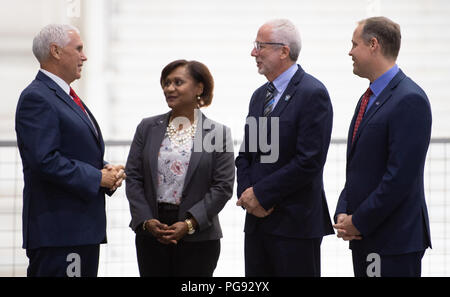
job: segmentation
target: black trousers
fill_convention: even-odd
[[[375,261],[375,258],[368,257],[371,253],[364,252],[356,250],[352,250],[352,256],[354,272],[355,277],[368,277],[368,272],[373,275],[377,274],[382,277],[421,277],[421,261],[425,251],[422,251],[397,255],[379,255],[379,259]],[[378,270],[379,269],[379,273],[375,273],[377,269],[374,262],[379,260]]]
[[[245,233],[245,271],[246,277],[320,277],[321,271],[321,262],[320,247],[323,237],[308,239],[288,238],[269,234],[265,234],[257,230],[256,232],[249,234]]]
[[[29,265],[27,269],[27,277],[69,277],[73,276],[86,277],[97,277],[99,261],[99,244],[93,245],[66,247],[45,247],[33,249],[28,249],[26,253],[29,260]]]
[[[145,231],[138,227],[136,231],[136,245],[137,257],[140,275],[143,277],[165,277],[192,276],[211,277],[216,267],[220,253],[220,240],[214,240],[195,242],[179,241],[176,245],[172,244],[167,245],[161,243],[147,231]],[[178,210],[163,210],[160,208],[159,213],[161,222],[171,225],[178,220]]]

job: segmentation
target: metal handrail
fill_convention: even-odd
[[[120,146],[131,145],[132,140],[106,140],[105,143],[106,146]],[[450,143],[450,137],[438,137],[436,138],[431,138],[430,143],[437,144],[445,144]],[[0,140],[0,147],[10,147],[17,146],[17,141],[15,140]],[[331,144],[346,144],[348,139],[344,138],[334,138],[332,139],[331,140]],[[242,140],[234,140],[234,145],[237,146],[241,144]]]

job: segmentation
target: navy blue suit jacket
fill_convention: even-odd
[[[71,97],[46,75],[39,71],[35,79],[20,95],[16,112],[16,125],[17,141],[23,164],[24,185],[23,196],[23,248],[30,249],[42,247],[57,247],[96,244],[106,241],[105,189],[100,188],[101,170],[104,165],[104,145],[99,127],[90,111],[85,107],[95,125],[99,135],[97,136],[91,122]]]
[[[253,186],[254,192],[261,205],[267,210],[274,207],[274,212],[265,218],[258,218],[247,213],[245,227],[245,233],[252,233],[256,225],[265,233],[294,238],[316,238],[333,233],[331,222],[323,186],[323,169],[330,141],[333,115],[332,108],[328,92],[322,83],[307,73],[300,67],[292,78],[269,118],[279,117],[279,152],[278,161],[271,163],[261,163],[262,150],[258,147],[257,152],[251,152],[249,145],[249,133],[256,133],[246,126],[244,141],[241,151],[236,159],[237,175],[237,192],[238,198],[248,188]],[[267,83],[255,91],[250,102],[248,117],[258,118],[262,116]],[[267,139],[271,140],[271,129],[269,124],[267,131]]]
[[[421,251],[431,246],[428,214],[425,200],[423,174],[426,155],[430,140],[432,119],[430,104],[424,91],[400,70],[398,73],[376,99],[374,103],[364,116],[356,134],[353,146],[351,141],[355,119],[361,103],[357,106],[348,134],[346,180],[345,186],[340,196],[335,214],[344,213],[353,214],[353,223],[363,236],[363,241],[353,240],[350,244],[350,248],[368,252],[376,252],[382,255],[393,255]]]

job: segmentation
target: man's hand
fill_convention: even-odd
[[[114,169],[109,169],[103,168],[101,171],[102,176],[100,186],[106,188],[110,189],[114,187],[117,181],[116,174],[117,176],[117,171]]]
[[[111,190],[111,191],[115,191],[117,188],[121,186],[123,181],[126,177],[125,171],[125,167],[122,165],[116,165],[106,164],[104,168],[102,171],[102,181],[103,179],[103,170],[107,170],[110,173],[114,174],[115,180],[114,184],[111,186],[104,186],[107,188]]]
[[[346,241],[353,240],[361,240],[362,238],[361,234],[353,224],[352,221],[352,215],[342,214],[337,215],[337,224],[332,225],[337,231],[337,237],[342,239]]]
[[[257,217],[261,218],[265,217],[269,215],[273,212],[274,208],[273,207],[267,211],[261,206],[257,198],[254,193],[253,188],[254,187],[249,187],[251,188],[248,188],[244,191],[239,199],[236,204],[237,206],[241,206],[246,209],[247,212]]]

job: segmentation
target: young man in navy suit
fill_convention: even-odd
[[[339,237],[350,241],[355,276],[421,276],[421,260],[426,249],[431,246],[429,222],[425,199],[423,174],[426,155],[430,140],[432,119],[429,101],[424,91],[398,68],[396,61],[400,47],[401,35],[399,25],[384,17],[374,17],[360,21],[353,35],[350,55],[353,61],[353,73],[370,81],[370,86],[357,105],[348,136],[346,178],[345,186],[339,198],[335,215],[335,226]]]
[[[33,52],[40,64],[40,69],[35,79],[22,93],[19,99],[16,112],[16,127],[18,147],[22,158],[24,179],[23,202],[23,245],[30,261],[27,272],[27,276],[97,276],[99,257],[99,244],[106,242],[105,193],[111,195],[125,177],[123,166],[107,164],[103,159],[104,145],[100,129],[94,117],[70,86],[73,81],[80,78],[83,64],[87,59],[83,51],[83,44],[77,28],[69,25],[48,25],[42,29],[33,41]]]
[[[258,32],[251,55],[255,58],[259,73],[267,77],[269,81],[255,91],[250,101],[244,139],[239,155],[236,160],[238,205],[246,209],[245,234],[245,276],[320,276],[320,247],[323,236],[333,232],[323,186],[323,169],[330,141],[333,111],[329,96],[324,85],[314,77],[308,74],[296,63],[301,49],[300,36],[295,26],[289,20],[273,20],[261,26]],[[268,151],[263,139],[271,140]]]

